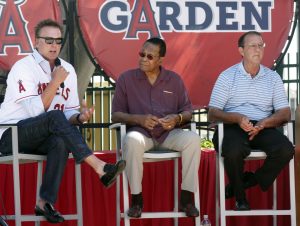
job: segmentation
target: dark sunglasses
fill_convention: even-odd
[[[139,56],[142,58],[147,57],[148,60],[152,60],[155,58],[153,57],[158,57],[160,56],[153,56],[152,54],[148,54],[146,55],[145,53],[141,52],[139,52]]]
[[[41,36],[37,37],[40,38],[44,39],[46,44],[53,44],[54,42],[54,40],[57,45],[61,45],[63,40],[63,38],[59,38],[45,37],[39,37]]]

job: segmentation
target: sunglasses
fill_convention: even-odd
[[[148,60],[152,60],[155,58],[153,57],[158,57],[160,56],[154,56],[151,54],[146,54],[142,52],[139,52],[139,56],[142,58],[147,57]]]
[[[54,41],[57,45],[61,45],[63,40],[63,38],[59,38],[45,37],[41,37],[39,36],[38,38],[44,39],[46,44],[50,44],[49,45],[54,43]]]

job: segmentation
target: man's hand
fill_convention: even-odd
[[[253,124],[251,123],[249,119],[245,116],[242,116],[240,122],[239,120],[239,125],[245,132],[249,132],[253,130],[254,128]]]
[[[149,114],[147,115],[140,115],[139,118],[139,124],[143,127],[149,130],[153,130],[153,129],[159,122],[159,121],[158,117],[157,117],[153,115]]]
[[[262,121],[259,122],[254,126],[246,116],[243,116],[240,121],[239,124],[242,129],[246,132],[248,132],[249,138],[249,140],[253,140],[253,139],[264,127]]]
[[[55,69],[51,74],[52,79],[51,80],[46,88],[42,94],[41,97],[44,107],[44,108],[46,112],[49,108],[53,100],[53,99],[57,92],[57,90],[61,83],[63,83],[69,74],[62,66],[60,66],[56,68]]]
[[[83,123],[88,121],[92,116],[94,112],[94,106],[90,107],[91,108],[87,107],[87,104],[85,100],[82,100],[81,108],[81,112],[79,118],[80,122],[82,122]]]
[[[179,119],[177,114],[171,114],[164,117],[165,118],[161,118],[160,117],[159,122],[165,130],[170,130],[174,128],[178,122],[178,118]]]
[[[252,130],[248,133],[249,137],[249,140],[253,140],[253,139],[260,131],[264,129],[264,126],[259,124],[258,122],[253,128],[253,130]]]
[[[64,82],[67,77],[69,74],[68,70],[67,72],[66,70],[63,66],[59,66],[52,72],[51,77],[52,75],[52,81],[59,85]]]

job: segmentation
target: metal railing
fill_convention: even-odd
[[[299,87],[299,81],[300,83],[299,76],[299,53],[297,53],[291,54],[289,53],[285,56],[284,63],[278,67],[277,71],[282,77],[283,82],[285,86],[285,90],[286,90],[292,113],[292,118],[294,121],[295,117],[295,112],[296,108],[299,103],[300,92]]]

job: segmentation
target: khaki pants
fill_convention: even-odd
[[[181,189],[193,192],[195,191],[198,185],[195,182],[195,178],[198,177],[198,170],[200,162],[200,155],[201,151],[200,146],[200,137],[195,133],[191,131],[185,131],[181,129],[175,129],[170,132],[168,136],[162,144],[159,144],[163,147],[171,149],[182,152],[182,182]],[[123,142],[124,156],[126,163],[126,172],[131,190],[131,194],[138,194],[142,192],[143,163],[143,156],[144,152],[150,149],[155,145],[159,145],[152,139],[145,136],[139,132],[133,131],[127,133],[125,138]]]

